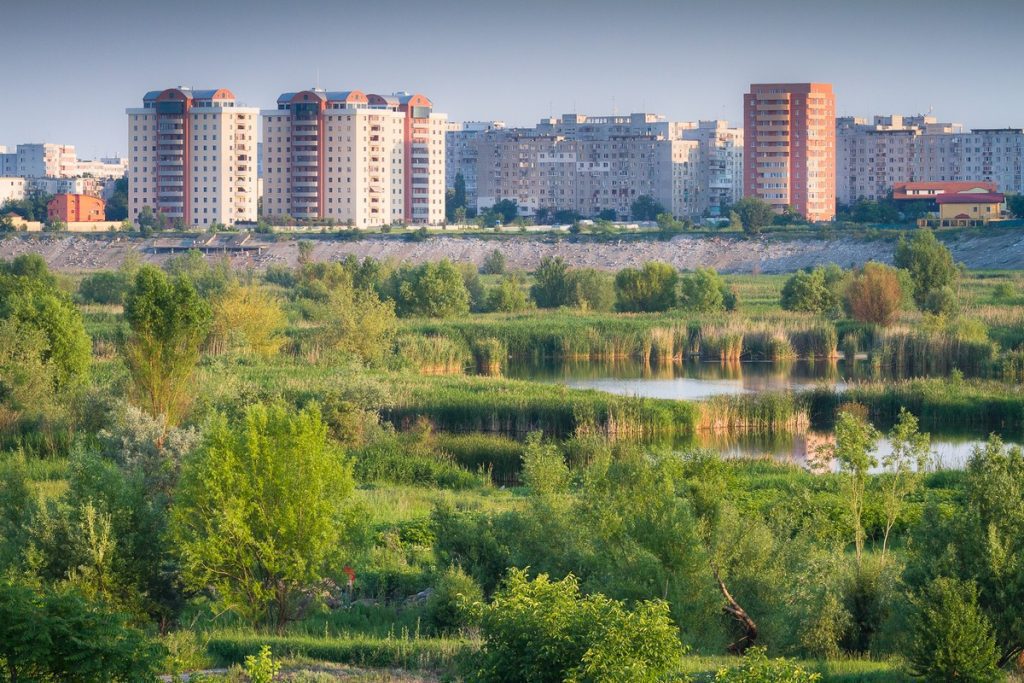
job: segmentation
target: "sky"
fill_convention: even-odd
[[[743,95],[751,82],[833,82],[839,115],[933,112],[939,119],[977,127],[1024,127],[1024,94],[1019,73],[1024,60],[1024,3],[1020,0],[644,0],[333,0],[93,0],[0,0],[0,32],[9,62],[1,74],[0,145],[45,141],[76,145],[80,159],[127,152],[127,107],[139,107],[145,91],[177,86],[232,89],[241,104],[272,109],[279,93],[313,87],[383,93],[405,90],[426,94],[453,121],[499,119],[511,125],[534,125],[541,117],[575,112],[596,115],[648,110],[676,120],[723,118],[740,122]]]

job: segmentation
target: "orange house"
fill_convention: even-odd
[[[96,222],[105,220],[105,204],[103,200],[89,195],[73,194],[58,194],[51,199],[47,206],[48,221],[58,219],[66,223],[79,222]]]

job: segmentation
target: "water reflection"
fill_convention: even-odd
[[[841,360],[797,361],[785,363],[759,362],[690,362],[661,365],[649,365],[630,359],[619,359],[608,361],[563,361],[544,363],[510,362],[506,375],[512,378],[561,383],[574,388],[592,389],[616,394],[678,400],[699,400],[718,395],[806,389],[819,384],[843,388],[847,380],[863,376],[867,364],[862,361],[845,362]]]
[[[710,449],[728,458],[770,458],[778,462],[793,464],[813,469],[818,447],[834,442],[834,435],[827,432],[808,431],[801,433],[754,433],[736,434],[700,433],[685,443],[675,443],[676,448],[698,447]],[[986,440],[982,435],[963,434],[959,435],[933,435],[931,441],[932,460],[930,469],[963,469],[975,448],[983,446]],[[892,452],[892,446],[888,439],[882,438],[876,444],[875,457],[880,461]],[[1002,435],[1007,445],[1021,445],[1020,435]],[[882,472],[882,467],[876,467],[873,472]],[[836,471],[837,467],[833,462],[832,469]]]

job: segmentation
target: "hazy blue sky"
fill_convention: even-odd
[[[138,106],[145,91],[178,85],[231,88],[243,103],[270,108],[279,93],[314,85],[318,76],[323,87],[374,92],[421,91],[454,120],[503,119],[512,124],[531,124],[547,114],[654,111],[678,120],[723,117],[737,122],[742,108],[742,94],[751,82],[820,80],[835,83],[839,114],[934,111],[940,118],[976,127],[1024,126],[1024,90],[1022,86],[1024,3],[1020,0],[931,1],[831,0],[466,0],[368,1],[119,0],[0,0],[0,31],[8,61],[0,80],[5,95],[0,110],[0,144],[47,141],[75,144],[83,157],[126,152],[126,107]]]

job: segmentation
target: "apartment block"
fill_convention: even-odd
[[[441,224],[445,216],[445,115],[435,113],[428,97],[403,92],[385,96],[352,91],[310,90],[280,95],[276,109],[263,111],[262,167],[263,171],[263,213],[269,217],[291,217],[304,220],[325,219],[361,228],[398,224]]]
[[[504,199],[515,200],[523,214],[532,215],[540,209],[573,211],[585,216],[594,216],[609,209],[622,217],[629,217],[632,203],[640,196],[651,196],[677,217],[691,217],[700,214],[701,142],[681,139],[682,131],[697,128],[697,124],[668,122],[662,115],[635,113],[630,115],[597,117],[574,114],[544,119],[535,127],[485,131],[478,134],[470,143],[476,150],[476,208],[481,211]]]
[[[57,194],[47,203],[47,220],[60,220],[66,223],[79,222],[96,222],[105,220],[105,202],[101,199],[89,195],[75,194]]]
[[[768,202],[778,211],[791,207],[811,221],[829,221],[835,216],[836,184],[835,100],[831,84],[821,83],[789,83],[785,84],[753,84],[744,98],[744,196],[758,197]]]
[[[8,176],[0,176],[0,206],[9,201],[17,201],[25,198],[26,192],[26,183],[25,178]]]
[[[29,178],[51,177],[56,178],[74,177],[76,173],[77,156],[73,145],[64,145],[48,143],[18,144],[15,152],[17,175]]]
[[[1024,192],[1022,169],[1024,162],[1024,133],[1019,129],[977,129],[966,133],[962,124],[938,122],[934,116],[874,116],[872,123],[862,118],[848,117],[837,119],[837,200],[846,205],[860,199],[878,200],[889,196],[896,184],[911,182],[990,182],[1001,192]]]
[[[721,208],[743,198],[744,133],[742,128],[729,127],[728,122],[723,120],[699,121],[696,128],[681,128],[679,133],[684,140],[696,140],[699,144],[699,158],[696,205],[697,214],[715,217],[721,215]]]
[[[173,220],[182,221],[187,225],[207,226],[216,223],[228,225],[257,220],[256,154],[258,109],[237,106],[235,95],[228,89],[198,90],[179,87],[146,93],[141,108],[127,108],[129,156],[129,217],[135,221],[143,208],[147,206]]]
[[[461,175],[465,184],[466,206],[476,207],[477,189],[477,145],[475,141],[480,134],[492,131],[505,129],[505,123],[501,121],[482,121],[480,122],[449,122],[446,126],[445,141],[446,160],[445,164],[446,188],[450,189],[455,187],[457,177]]]

